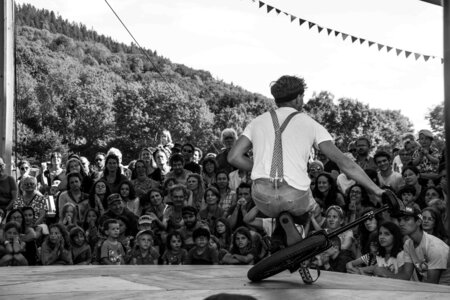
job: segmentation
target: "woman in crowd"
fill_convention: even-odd
[[[89,193],[93,183],[93,180],[86,173],[83,167],[82,163],[80,159],[75,157],[72,157],[67,161],[66,166],[66,175],[62,182],[60,183],[59,188],[62,191],[68,189],[68,179],[67,177],[69,173],[79,173],[81,176],[81,191],[84,193]]]
[[[209,225],[209,228],[214,228],[215,219],[216,220],[219,218],[224,217],[224,210],[219,206],[219,202],[220,196],[219,191],[215,187],[211,186],[212,187],[207,188],[204,195],[204,199],[206,204],[205,208],[199,212],[199,218],[204,221]]]
[[[93,208],[89,208],[86,213],[83,219],[82,226],[83,230],[84,230],[86,235],[86,239],[92,250],[93,249],[94,249],[95,244],[97,243],[100,237],[99,236],[99,222],[100,216],[99,212],[95,209]]]
[[[41,254],[40,258],[42,265],[73,265],[71,249],[70,238],[68,232],[62,224],[55,223],[49,226],[50,233],[43,243],[41,249]]]
[[[156,163],[157,168],[150,176],[150,178],[162,185],[164,183],[166,175],[171,171],[171,168],[169,164],[169,159],[170,155],[168,151],[164,148],[160,147],[159,146],[153,154],[153,157]]]
[[[111,193],[119,193],[120,185],[121,182],[127,180],[126,176],[122,174],[122,172],[120,164],[120,160],[118,156],[114,154],[109,154],[105,159],[105,170],[103,171],[103,175],[102,179],[104,179],[110,189]]]
[[[141,197],[147,193],[150,190],[154,188],[159,188],[160,184],[154,180],[148,177],[146,164],[144,160],[140,159],[138,159],[135,164],[135,166],[132,177],[132,183],[134,187],[136,193],[136,197]]]
[[[163,129],[160,134],[160,145],[170,151],[173,148],[174,144],[172,141],[172,139],[170,131],[166,129]]]
[[[126,207],[138,217],[141,213],[141,208],[139,202],[139,198],[136,197],[134,187],[132,183],[130,181],[126,180],[121,183],[119,187],[119,194],[122,198],[122,199],[125,203]]]
[[[222,217],[215,220],[214,225],[212,228],[212,232],[214,236],[218,238],[219,245],[221,249],[224,249],[228,251],[230,250],[232,241],[232,232],[231,227],[227,219]]]
[[[445,229],[442,219],[441,213],[436,209],[432,207],[427,207],[422,210],[422,216],[423,220],[422,224],[423,230],[429,234],[436,236],[447,244],[448,244],[449,240],[448,238],[448,234]]]
[[[19,162],[18,166],[20,174],[17,180],[19,183],[23,177],[27,177],[30,176],[31,165],[30,164],[27,160],[23,160]]]
[[[402,171],[402,175],[405,181],[405,185],[413,186],[414,187],[416,192],[415,197],[415,201],[419,206],[422,209],[426,207],[425,200],[424,201],[425,193],[425,189],[419,182],[419,171],[416,167],[410,166],[405,166]]]
[[[428,207],[430,202],[435,199],[444,199],[444,197],[443,192],[441,188],[436,186],[428,186],[430,187],[426,187],[424,191],[424,201],[426,206]]]
[[[218,165],[216,160],[212,157],[207,157],[203,160],[202,165],[202,176],[206,187],[208,187],[213,184],[216,183],[216,173],[218,169]]]
[[[109,187],[107,183],[104,179],[100,179],[94,183],[89,194],[89,207],[94,209],[101,215],[108,209],[107,202],[107,198],[111,193]]]
[[[373,270],[375,266],[387,268],[394,274],[397,274],[399,269],[403,264],[402,252],[403,248],[403,237],[400,230],[399,226],[392,222],[385,222],[380,225],[378,232],[378,252],[376,258],[377,264],[367,267],[359,268],[359,270],[355,270],[355,273],[366,275],[373,275]]]
[[[13,204],[13,208],[32,207],[34,212],[35,219],[33,224],[37,225],[41,224],[45,222],[45,215],[48,210],[46,198],[37,190],[37,178],[28,176],[23,178],[21,184],[22,193]]]
[[[41,181],[40,182],[42,190],[42,193],[50,193],[50,188],[55,180],[57,180],[60,182],[64,179],[65,175],[64,169],[61,167],[62,161],[62,157],[61,153],[57,152],[52,152],[50,155],[50,163],[47,167],[47,169],[43,171],[42,177],[39,177]]]
[[[235,191],[232,191],[229,186],[229,179],[228,174],[225,170],[221,170],[216,173],[216,181],[215,186],[217,189],[220,195],[218,204],[219,206],[223,211],[223,212],[227,213],[230,207],[231,207],[235,204],[237,200]]]
[[[326,226],[325,230],[330,233],[342,227],[345,223],[345,215],[343,209],[339,206],[333,205],[327,208],[325,215],[326,217]],[[347,250],[351,251],[353,244],[354,239],[352,230],[348,230],[338,235],[341,241],[341,251]]]
[[[152,152],[150,148],[145,148],[143,149],[142,149],[139,155],[139,160],[141,160],[144,162],[146,169],[146,175],[148,176],[154,172],[156,168],[156,164],[153,159]]]
[[[89,207],[89,195],[82,192],[81,187],[82,176],[79,172],[74,172],[67,175],[68,186],[68,190],[64,191],[59,195],[58,204],[58,215],[61,219],[62,214],[62,210],[63,206],[67,203],[71,203],[75,205],[78,216],[83,216]]]
[[[5,173],[6,165],[2,157],[0,157],[0,209],[5,211],[11,208],[13,203],[16,201],[18,193],[17,185],[15,179],[11,176],[10,176]]]
[[[205,208],[206,205],[204,201],[204,184],[201,175],[194,173],[191,174],[187,176],[187,189],[192,192],[191,193],[191,198],[190,196],[191,203],[188,203],[189,206],[193,206],[194,207],[199,211]]]
[[[370,235],[377,232],[379,226],[381,222],[381,215],[379,214],[372,218],[368,219],[363,223],[358,226],[357,236],[357,240],[359,240],[358,248],[357,255],[363,254],[370,253]],[[361,216],[364,216],[370,213],[373,209],[367,208],[361,212]]]
[[[335,181],[331,175],[327,173],[322,173],[317,176],[313,193],[314,198],[315,198],[317,203],[325,209],[333,205],[338,205],[344,208],[345,204],[343,195],[339,191],[335,182]]]
[[[369,208],[373,207],[372,203],[369,198],[369,196],[365,188],[359,184],[355,184],[348,188],[347,193],[346,210],[348,214],[348,222],[352,222],[356,219],[360,217],[363,209]]]

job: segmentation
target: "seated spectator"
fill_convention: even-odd
[[[166,175],[166,179],[170,178],[174,178],[178,181],[177,182],[181,184],[186,185],[187,178],[192,172],[185,169],[184,168],[184,157],[180,154],[174,154],[170,159],[170,163],[171,171]]]
[[[190,196],[191,203],[188,203],[188,205],[194,206],[197,210],[201,210],[205,208],[206,204],[204,198],[204,194],[205,188],[204,186],[203,179],[200,174],[193,173],[187,176],[187,189],[192,192],[191,193],[191,198]]]
[[[71,227],[79,225],[79,219],[76,207],[73,203],[66,203],[62,208],[62,210],[59,222],[61,224],[66,228],[69,232]]]
[[[183,246],[183,240],[179,232],[176,231],[169,233],[167,237],[166,248],[162,256],[162,260],[164,265],[180,265],[185,264],[187,258],[188,252]]]
[[[188,192],[184,185],[178,184],[172,187],[169,191],[169,193],[171,204],[167,210],[167,215],[168,221],[167,228],[167,232],[170,232],[174,230],[179,230],[184,224],[182,216],[182,210],[184,206],[186,206],[188,198]]]
[[[210,245],[210,234],[209,230],[201,227],[194,230],[193,234],[193,238],[195,245],[192,249],[189,250],[186,262],[187,265],[215,265],[219,263],[218,257],[218,253],[217,249],[211,248]]]
[[[94,183],[89,194],[88,203],[89,203],[89,207],[96,210],[98,214],[103,215],[107,208],[108,208],[107,203],[107,198],[111,193],[109,186],[104,179],[100,179]]]
[[[404,254],[404,264],[397,273],[392,272],[384,267],[374,267],[374,274],[378,276],[406,280],[412,279],[416,281],[421,281],[423,282],[450,285],[450,277],[448,273],[450,272],[448,256],[449,256],[449,247],[442,240],[427,233],[422,230],[422,216],[420,211],[406,206],[405,210],[400,212],[396,215],[402,234],[408,237],[403,246]],[[416,270],[417,277],[413,275]]]
[[[352,258],[348,251],[341,251],[341,240],[337,237],[332,237],[331,242],[332,246],[321,254],[320,253],[320,258],[318,262],[318,266],[319,266],[324,270],[336,272],[347,273],[347,269],[346,266],[348,262],[352,261]]]
[[[0,246],[0,266],[24,266],[28,265],[28,261],[26,259],[23,254],[25,251],[25,242],[20,240],[20,226],[16,221],[11,221],[6,223],[3,232],[3,242]]]
[[[444,227],[442,218],[441,214],[439,210],[433,207],[425,207],[422,211],[423,224],[422,222],[423,231],[440,239],[447,244],[449,240],[448,238],[448,234]]]
[[[339,192],[335,181],[331,175],[326,173],[322,173],[317,176],[314,189],[313,190],[313,195],[317,203],[325,209],[326,209],[330,206],[334,205],[338,205],[344,208],[345,204],[343,195]]]
[[[152,189],[160,188],[160,183],[152,179],[147,175],[145,162],[142,160],[137,160],[135,164],[135,169],[134,169],[132,178],[132,183],[134,187],[136,195],[136,197],[140,198]]]
[[[99,239],[99,231],[100,227],[99,222],[100,216],[97,210],[93,209],[94,208],[89,208],[86,213],[86,214],[83,219],[82,226],[82,227],[85,232],[86,240],[93,251],[95,247],[95,245]]]
[[[72,203],[76,208],[77,214],[83,216],[86,212],[89,206],[89,201],[88,194],[85,194],[81,189],[81,184],[82,178],[80,173],[74,172],[67,175],[68,186],[68,190],[61,192],[58,198],[58,216],[62,219],[62,209],[66,203]]]
[[[416,203],[415,202],[415,197],[416,191],[414,186],[405,185],[404,187],[399,190],[398,195],[400,199],[401,199],[405,206],[414,208],[420,209],[419,205]]]
[[[202,163],[202,176],[206,187],[208,187],[213,184],[216,183],[216,173],[218,169],[218,165],[217,162],[214,157],[205,157],[205,158]]]
[[[167,176],[171,170],[171,168],[169,164],[170,152],[164,148],[158,147],[153,153],[153,157],[156,164],[157,168],[149,177],[160,184],[162,186],[165,181]]]
[[[214,226],[211,229],[214,236],[217,237],[220,248],[228,251],[231,249],[232,239],[232,234],[231,227],[227,219],[225,218],[218,218],[215,222]]]
[[[153,238],[153,232],[150,230],[145,230],[137,232],[139,233],[136,236],[136,243],[135,247],[131,250],[131,258],[130,265],[154,265],[158,264],[159,253],[153,246],[154,239]]]
[[[37,181],[35,177],[27,176],[29,177],[23,177],[21,183],[22,193],[16,200],[13,204],[13,208],[17,208],[30,207],[33,209],[35,218],[33,221],[36,226],[45,222],[45,217],[48,210],[47,201],[43,195],[37,190]]]
[[[120,217],[124,218],[127,227],[131,235],[137,233],[137,227],[138,217],[125,207],[125,204],[119,194],[115,193],[108,196],[107,200],[109,209],[100,217],[99,224],[103,224],[106,220],[111,219],[116,219]]]
[[[363,254],[359,257],[347,263],[346,267],[347,269],[347,273],[356,274],[360,274],[360,268],[365,267],[376,265],[377,261],[376,257],[378,252],[378,230],[373,232],[369,236],[368,242],[369,246],[369,252],[366,253],[362,252]]]
[[[198,228],[203,227],[207,227],[204,223],[200,222],[198,218],[198,211],[194,207],[190,206],[186,206],[182,208],[183,226],[178,230],[182,238],[183,243],[183,247],[187,250],[189,250],[193,247],[195,243],[193,237],[193,232]]]
[[[222,262],[225,264],[241,265],[245,265],[254,264],[258,257],[258,253],[252,243],[252,237],[249,229],[245,227],[240,227],[233,233],[233,244],[230,252],[223,257]]]
[[[41,250],[40,260],[43,265],[73,265],[69,234],[63,225],[55,223],[49,226],[50,235],[44,240],[42,245]]]
[[[215,220],[225,216],[224,210],[219,206],[219,202],[220,196],[218,190],[213,187],[210,187],[205,190],[204,198],[206,205],[204,209],[199,212],[199,216],[200,220],[208,224],[209,228],[213,228]]]
[[[221,133],[221,141],[224,146],[224,147],[219,154],[215,158],[218,164],[218,168],[225,171],[227,175],[228,174],[235,170],[236,170],[236,168],[230,164],[228,163],[227,156],[229,152],[237,140],[238,136],[237,137],[237,132],[232,128],[225,128]]]
[[[184,169],[188,170],[193,173],[200,174],[201,172],[201,167],[198,163],[193,161],[193,157],[195,149],[195,147],[190,143],[185,143],[182,147],[182,148],[181,152],[184,157],[185,162],[184,165]]]
[[[103,231],[106,237],[106,239],[101,242],[100,251],[100,260],[101,264],[106,265],[121,265],[125,264],[126,253],[122,245],[118,240],[119,235],[120,231],[120,226],[119,222],[115,219],[107,219],[103,224]]]
[[[406,166],[408,167],[403,168],[402,175],[405,181],[405,185],[408,186],[413,186],[415,189],[416,193],[414,197],[414,202],[418,204],[421,209],[425,208],[426,206],[424,199],[424,196],[425,188],[420,184],[419,179],[420,174],[418,169],[416,167],[410,166]]]
[[[343,209],[339,206],[335,205],[329,207],[326,211],[325,215],[326,217],[326,226],[325,230],[330,233],[338,229],[345,224],[345,217]],[[353,239],[353,230],[349,230],[342,233],[338,235],[338,236],[341,241],[339,245],[339,251],[347,250],[351,253],[350,249],[352,249],[354,237]]]
[[[425,129],[419,131],[419,137],[418,141],[420,146],[413,154],[413,159],[412,164],[417,167],[420,173],[420,178],[425,181],[431,180],[432,181],[438,179],[438,168],[440,157],[440,152],[432,145],[434,138],[432,131]],[[427,181],[422,184],[426,185]]]
[[[121,160],[118,155],[112,154],[108,154],[105,160],[105,170],[104,168],[102,179],[106,182],[110,189],[111,193],[119,193],[120,183],[129,179],[122,173],[122,169],[120,164]]]
[[[122,198],[122,199],[125,203],[125,205],[131,212],[137,216],[141,215],[141,209],[140,205],[139,198],[136,197],[135,190],[133,184],[129,181],[124,181],[120,184],[119,189],[119,194]]]
[[[219,170],[216,174],[216,182],[214,186],[218,191],[220,196],[219,199],[219,205],[222,210],[226,213],[229,211],[230,207],[234,205],[237,202],[235,190],[234,192],[229,186],[229,175],[223,170]]]
[[[25,247],[23,250],[23,254],[27,261],[29,265],[35,265],[37,261],[37,253],[36,238],[36,234],[34,228],[26,225],[25,217],[23,211],[20,209],[12,209],[8,214],[6,218],[6,223],[13,221],[18,223],[20,226],[19,232],[20,242],[25,243]]]
[[[84,230],[80,227],[76,226],[71,229],[69,233],[72,250],[72,259],[74,265],[90,265],[92,258],[91,248],[87,241],[86,236]]]
[[[391,160],[391,156],[389,153],[382,151],[378,151],[374,156],[374,160],[378,168],[378,178],[381,186],[387,186],[392,188],[394,192],[398,192],[398,191],[404,184],[403,176],[399,173],[394,171],[392,167]]]

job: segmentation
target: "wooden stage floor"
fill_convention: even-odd
[[[323,272],[318,281],[311,285],[304,285],[298,273],[291,274],[287,271],[256,284],[249,281],[246,276],[248,266],[52,266],[48,267],[0,267],[0,299],[56,299],[60,300],[79,299],[183,299],[203,299],[211,295],[223,293],[250,295],[258,299],[276,299],[280,300],[299,299],[349,299],[450,299],[450,286],[444,286],[338,273]],[[313,278],[316,271],[312,271]]]

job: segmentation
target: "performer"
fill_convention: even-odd
[[[316,204],[310,189],[310,179],[307,172],[307,163],[313,146],[337,164],[340,169],[350,178],[354,179],[365,187],[372,193],[378,196],[382,196],[383,190],[375,184],[357,164],[342,153],[334,144],[331,136],[325,128],[307,115],[301,112],[306,85],[303,79],[295,76],[283,76],[271,85],[271,92],[278,108],[262,114],[254,119],[246,128],[228,155],[229,162],[240,169],[251,172],[251,179],[253,180],[252,195],[256,205],[260,211],[269,217],[277,217],[282,212],[286,211],[295,216],[304,216],[315,208]],[[245,154],[252,148],[253,150],[253,161]]]

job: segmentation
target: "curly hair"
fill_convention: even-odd
[[[271,93],[275,99],[276,103],[288,102],[293,100],[299,95],[303,95],[305,90],[307,87],[305,82],[303,78],[294,76],[285,75],[281,77],[276,81],[271,83]]]

